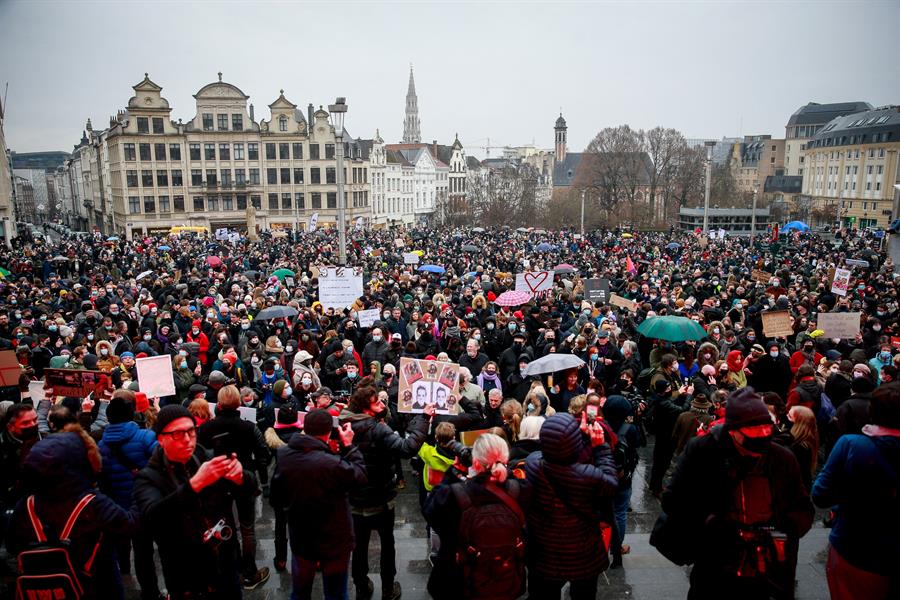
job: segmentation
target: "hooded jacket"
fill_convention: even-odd
[[[122,423],[110,424],[104,430],[99,446],[103,460],[102,482],[103,488],[118,505],[126,509],[130,509],[132,502],[132,493],[135,475],[132,471],[144,468],[158,444],[154,432],[140,428],[133,420]]]
[[[569,414],[557,414],[546,419],[540,431],[541,451],[530,454],[526,460],[526,479],[534,488],[533,504],[527,515],[531,554],[530,568],[548,578],[570,580],[590,577],[604,570],[608,565],[608,555],[602,545],[598,515],[600,511],[608,511],[619,484],[610,447],[605,443],[592,449],[593,464],[578,463],[577,458],[584,448],[584,441],[579,422]]]

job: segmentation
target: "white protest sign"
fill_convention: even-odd
[[[176,393],[172,369],[172,358],[168,355],[142,358],[136,360],[137,377],[140,385],[140,391],[146,394],[149,398],[171,396]]]
[[[220,240],[224,240],[228,239],[229,232],[227,228],[218,228],[215,232],[215,239]]]
[[[854,339],[860,331],[860,312],[839,312],[837,313],[819,313],[817,319],[817,328],[823,330],[826,338]]]
[[[831,289],[832,293],[843,296],[847,296],[851,274],[850,269],[836,268],[834,271],[834,277]]]
[[[257,422],[257,409],[252,407],[241,406],[237,408],[241,419],[256,424]],[[210,412],[212,417],[216,417],[216,403],[209,403]],[[277,409],[276,410],[276,419],[277,417]]]
[[[525,291],[534,294],[550,291],[553,285],[554,270],[548,271],[541,271],[521,273],[516,274],[515,291]]]
[[[379,310],[376,308],[358,311],[357,314],[360,328],[372,327],[379,316]]]
[[[319,300],[325,308],[331,308],[342,309],[352,304],[363,295],[363,286],[362,269],[358,267],[326,267],[320,269],[318,277],[319,285]]]
[[[317,224],[319,216],[318,212],[312,214],[310,218],[308,230],[312,232],[316,231]]]
[[[419,264],[420,258],[417,253],[412,252],[403,254],[404,264]]]

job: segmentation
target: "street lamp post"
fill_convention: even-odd
[[[706,175],[703,220],[703,235],[706,236],[708,232],[708,215],[710,196],[711,174],[712,150],[716,143],[715,141],[707,140],[704,144],[707,150],[706,163]]]
[[[582,240],[584,239],[585,230],[584,229],[585,202],[585,190],[582,190],[581,199],[581,204],[580,227],[580,232]]]
[[[751,225],[750,244],[752,248],[754,242],[756,229],[756,213],[757,203],[758,185],[755,185],[753,191],[752,207],[751,220]]]
[[[339,261],[342,266],[346,266],[347,262],[346,239],[346,200],[344,194],[343,136],[344,130],[344,120],[348,107],[345,97],[337,97],[335,104],[328,106],[333,122],[335,132],[336,152],[336,170],[339,247]]]

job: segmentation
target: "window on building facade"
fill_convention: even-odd
[[[231,119],[232,117],[232,129],[235,131],[242,131],[243,129],[242,118],[242,114],[232,114]]]
[[[169,152],[170,160],[175,161],[181,161],[181,148],[180,144],[169,144]]]
[[[202,118],[203,131],[212,131],[214,128],[213,115],[210,113],[203,113]]]
[[[280,168],[280,184],[291,184],[291,172],[290,168]]]
[[[335,144],[325,143],[325,159],[335,159]]]
[[[140,198],[136,196],[130,196],[128,200],[129,204],[129,214],[136,214],[140,213]]]
[[[207,209],[210,211],[217,211],[219,208],[219,198],[217,195],[207,196]]]
[[[152,120],[153,129],[153,133],[158,134],[164,134],[164,125],[163,118],[159,117],[154,117]]]
[[[321,209],[321,193],[313,192],[311,195],[311,209]]]
[[[300,210],[305,210],[305,202],[304,193],[298,191],[295,195],[296,207]]]
[[[258,168],[249,168],[250,185],[256,185],[260,184],[260,172]]]
[[[331,184],[336,183],[336,171],[334,167],[326,167],[325,172],[326,170],[326,183]]]
[[[304,170],[301,168],[293,168],[294,176],[294,184],[302,184],[304,179]]]
[[[178,187],[183,185],[182,172],[180,169],[173,169],[171,173],[172,181],[172,186]]]
[[[152,196],[144,196],[144,213],[155,213],[156,211],[155,198]]]
[[[205,143],[204,148],[205,160],[215,160],[216,156],[215,143]]]
[[[185,208],[184,200],[184,196],[177,195],[173,197],[173,208],[175,212],[184,212]]]
[[[162,213],[166,213],[170,212],[170,203],[169,196],[165,195],[162,195],[158,197],[159,203],[159,211]]]
[[[217,185],[217,174],[216,169],[206,169],[206,182],[207,186],[211,186],[213,187]]]
[[[230,160],[230,156],[231,148],[230,144],[226,143],[221,143],[219,146],[219,156],[220,160]]]
[[[201,159],[200,143],[189,143],[189,157],[191,161],[200,161]]]
[[[331,209],[337,207],[336,192],[327,192],[326,196],[327,200],[327,208]]]
[[[251,195],[251,204],[255,209],[260,210],[261,208],[261,196],[259,195]]]
[[[258,143],[248,143],[248,160],[258,160],[259,158],[258,147]]]
[[[312,160],[316,160],[320,158],[319,149],[319,145],[311,143],[309,145],[309,158]]]
[[[149,133],[149,119],[146,117],[137,117],[137,123],[138,133]]]
[[[299,160],[303,158],[303,148],[302,143],[298,142],[293,142],[293,160]]]
[[[123,145],[124,153],[124,159],[127,161],[136,161],[136,153],[135,144],[131,143],[127,143]]]
[[[312,167],[310,170],[310,184],[321,184],[320,170],[318,167]]]
[[[220,172],[220,181],[223,186],[230,186],[232,182],[231,181],[231,169],[222,169]]]
[[[266,143],[265,148],[266,156],[266,160],[276,160],[276,143]]]
[[[152,170],[142,170],[141,173],[142,187],[153,187],[153,175]]]
[[[885,156],[885,150],[884,148],[880,148],[878,151],[878,157],[880,158],[884,158]]]
[[[166,161],[166,144],[162,143],[154,144],[154,157],[156,161]]]
[[[236,196],[237,200],[237,210],[247,210],[247,194],[239,194]]]
[[[165,170],[157,170],[157,187],[168,187],[168,172]]]
[[[282,193],[282,209],[291,209],[292,198],[290,193]]]
[[[290,143],[279,143],[279,160],[290,160]]]
[[[287,117],[283,116],[282,115],[279,119],[279,131],[284,132],[288,131],[288,121]]]
[[[244,145],[241,143],[234,143],[234,160],[244,160]]]
[[[231,194],[227,194],[222,196],[222,209],[227,211],[234,210],[233,198]]]
[[[199,169],[191,169],[191,186],[200,186],[203,184],[202,175],[202,171]]]
[[[201,196],[194,196],[193,199],[193,210],[196,212],[200,212],[204,211],[204,198]]]
[[[876,174],[878,175],[882,175],[884,171],[884,165],[877,165],[876,168]]]
[[[151,153],[150,144],[139,144],[138,148],[139,150],[139,154],[140,160],[145,161],[151,161]]]
[[[235,169],[235,183],[241,185],[246,184],[246,174],[245,169]]]
[[[278,195],[275,193],[269,193],[268,196],[268,210],[278,210]]]
[[[267,183],[271,185],[277,184],[277,177],[278,173],[276,168],[267,168]]]
[[[217,119],[218,131],[228,131],[228,114],[218,114]]]

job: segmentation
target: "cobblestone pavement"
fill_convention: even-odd
[[[603,600],[648,600],[686,598],[690,568],[677,566],[664,559],[649,543],[649,534],[659,512],[659,503],[647,490],[645,478],[649,476],[648,466],[652,448],[643,448],[642,461],[635,475],[634,490],[626,540],[632,547],[631,554],[624,556],[624,568],[608,570],[600,579],[597,598]],[[395,531],[398,579],[403,589],[403,598],[407,600],[427,599],[426,584],[431,567],[428,561],[425,523],[418,507],[415,480],[409,474],[408,464],[404,464],[404,471],[407,475],[407,488],[399,494]],[[814,528],[801,540],[797,573],[797,600],[825,600],[829,598],[825,574],[828,530],[822,528],[821,519],[817,518]],[[248,600],[288,599],[290,595],[291,583],[289,573],[276,573],[273,568],[274,544],[274,515],[268,504],[260,499],[257,509],[258,565],[271,568],[271,578],[264,586],[244,594]],[[375,598],[380,598],[380,581],[377,577],[380,547],[377,534],[373,534],[369,552],[370,575],[375,583]],[[129,576],[125,580],[129,600],[139,600],[135,579]],[[321,580],[317,579],[314,597],[321,597]],[[350,599],[355,598],[351,583]]]

